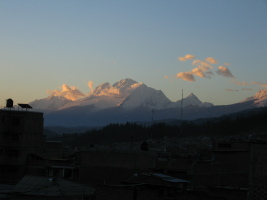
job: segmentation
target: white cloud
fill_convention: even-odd
[[[208,70],[213,68],[211,65],[206,62],[199,60],[194,60],[192,63],[192,65],[195,65],[199,68],[204,71],[208,71]]]
[[[80,98],[86,96],[79,90],[78,89],[78,88],[74,86],[68,86],[67,84],[64,84],[61,86],[61,90],[55,90],[51,91],[49,90],[46,92],[52,96],[59,96],[64,97],[70,100],[74,101]]]
[[[245,81],[239,82],[235,80],[231,81],[231,82],[237,85],[247,85],[249,84]]]
[[[211,57],[208,57],[204,60],[207,62],[211,64],[217,64],[217,60],[215,60],[215,59]]]
[[[225,89],[226,91],[233,92],[238,92],[240,90],[236,89],[231,89],[227,88],[229,89]]]
[[[162,78],[169,79],[170,77],[166,75]]]
[[[194,59],[195,57],[195,56],[188,54],[183,57],[179,57],[177,58],[181,61],[186,61],[190,59]]]
[[[240,90],[245,90],[250,91],[254,89],[250,88],[243,88]]]
[[[181,72],[176,74],[176,78],[178,78],[182,79],[186,81],[194,82],[195,80],[195,79],[191,72]]]
[[[94,82],[92,81],[88,81],[87,86],[89,87],[90,91],[90,93],[93,93],[93,86]]]
[[[217,72],[217,74],[222,76],[230,78],[234,78],[234,77],[228,68],[224,66],[219,66]]]
[[[204,71],[198,68],[193,68],[195,69],[192,69],[190,73],[194,74],[194,75],[204,78],[202,77],[206,77],[204,73],[202,72]]]
[[[262,87],[267,87],[267,83],[263,84],[265,83],[259,82],[254,81],[250,83],[255,84]]]
[[[184,80],[187,81],[194,82],[195,80],[195,76],[197,76],[201,78],[212,78],[210,77],[214,75],[214,72],[212,71],[214,67],[211,65],[219,63],[218,62],[215,58],[211,57],[207,57],[204,61],[197,59],[199,60],[193,60],[192,65],[196,67],[186,72],[180,72],[176,74],[175,78],[179,78]],[[219,66],[217,72],[217,74],[225,77],[231,78],[235,78],[227,67],[223,66]],[[187,61],[188,59],[192,59],[196,56],[189,54],[183,57],[178,57],[178,59],[182,61]],[[236,82],[236,84],[245,85],[247,84],[244,82],[240,83]],[[228,63],[224,63],[225,65],[229,65]],[[164,77],[167,78],[169,77]]]

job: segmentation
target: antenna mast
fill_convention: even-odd
[[[181,131],[180,131],[182,135],[183,131],[182,128],[183,130],[183,88],[182,90],[182,94],[181,107]]]
[[[181,107],[181,119],[183,119],[183,91],[182,89],[182,94]]]

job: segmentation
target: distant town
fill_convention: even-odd
[[[30,104],[18,104],[15,110],[12,99],[7,99],[5,108],[0,109],[0,199],[81,199],[103,200],[107,199],[146,200],[179,200],[231,200],[258,200],[267,199],[267,111],[266,107],[256,108],[231,115],[207,120],[170,122],[153,122],[149,125],[145,125],[127,122],[122,124],[115,123],[91,130],[66,134],[57,134],[51,129],[44,128],[44,113],[35,111]]]

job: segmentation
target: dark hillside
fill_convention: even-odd
[[[261,134],[267,136],[267,108],[260,108],[241,112],[234,114],[217,118],[203,119],[195,121],[185,121],[179,126],[168,125],[165,123],[155,123],[150,126],[139,125],[135,123],[115,124],[110,124],[100,129],[88,131],[84,133],[66,134],[53,138],[53,140],[60,140],[65,144],[78,146],[98,144],[108,144],[126,142],[134,142],[143,141],[147,139],[161,139],[165,137],[175,137],[204,136],[219,137],[238,136],[248,134]]]

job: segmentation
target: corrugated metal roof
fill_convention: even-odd
[[[140,174],[135,174],[127,180],[127,182],[132,183],[139,183],[157,185],[173,186],[177,185],[190,182],[190,181],[185,180],[170,176],[165,174],[157,173],[142,173]]]
[[[181,179],[167,175],[159,173],[151,173],[152,176],[159,178],[162,180],[175,183],[188,183],[189,181]]]
[[[0,194],[3,193],[12,193],[14,189],[15,185],[4,184],[0,184]]]
[[[16,185],[14,191],[21,194],[29,195],[50,196],[73,196],[86,195],[90,195],[94,194],[95,190],[94,188],[79,184],[59,178],[54,179],[49,177],[47,177],[31,176],[27,175]]]

